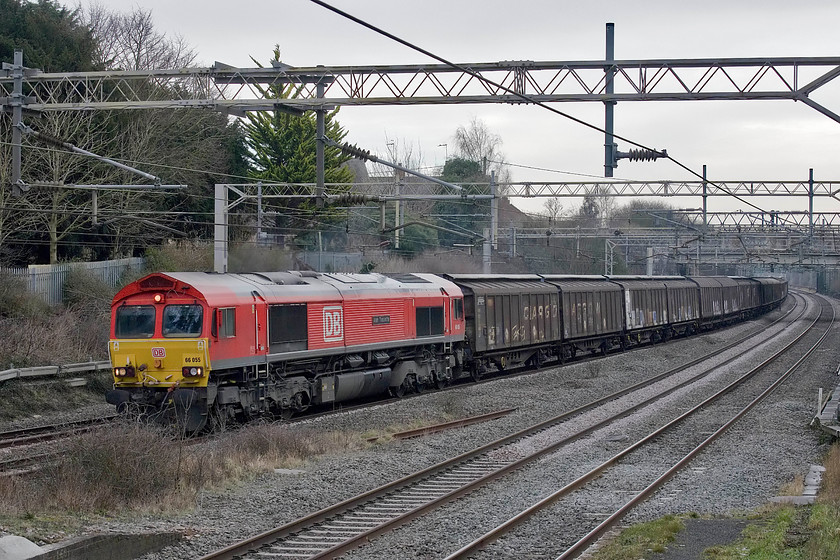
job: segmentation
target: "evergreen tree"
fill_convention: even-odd
[[[311,110],[301,116],[276,111],[249,113],[244,126],[244,130],[252,178],[269,183],[314,183],[316,179],[316,114]],[[276,203],[270,209],[278,213],[274,224],[280,234],[296,235],[299,243],[313,243],[312,230],[331,230],[330,225],[342,220],[345,214],[331,209],[318,209],[315,200],[290,199],[284,203]],[[343,164],[351,158],[334,147],[325,146],[325,183],[344,185],[332,190],[331,195],[348,189],[354,178],[352,171]],[[347,134],[336,118],[339,108],[325,114],[325,136],[335,142],[341,142]],[[271,86],[261,91],[267,99],[291,99],[301,94],[301,86],[290,84],[285,86]],[[279,61],[279,47],[274,49],[274,60]],[[310,191],[302,187],[296,191],[303,195]]]
[[[24,63],[27,67],[36,68],[49,72],[66,72],[95,70],[94,63],[96,44],[88,27],[81,21],[79,8],[69,9],[52,0],[39,0],[35,2],[24,0],[0,0],[0,60],[9,62],[13,61],[14,50],[23,51]]]
[[[489,200],[460,200],[456,201],[440,201],[436,203],[434,213],[440,216],[438,220],[441,226],[454,231],[449,232],[442,231],[437,234],[442,247],[450,247],[454,244],[468,243],[471,238],[476,239],[482,235],[483,229],[490,227],[490,205]],[[446,161],[441,179],[451,183],[461,185],[466,194],[489,194],[489,178],[482,173],[482,166],[479,162],[458,157],[454,157]],[[455,231],[464,232],[459,236]]]

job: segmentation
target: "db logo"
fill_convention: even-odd
[[[324,337],[324,341],[327,342],[339,341],[343,340],[343,310],[341,306],[332,306],[323,308]]]
[[[161,347],[154,347],[151,349],[152,353],[152,357],[155,358],[164,358],[166,357],[166,353],[165,348]]]

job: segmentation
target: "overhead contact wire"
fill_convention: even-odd
[[[312,2],[332,12],[356,23],[450,67],[465,73],[487,84],[500,89],[528,103],[533,104],[588,128],[606,134],[606,130],[534,99],[527,95],[515,91],[461,65],[452,62],[429,51],[331,5],[321,0],[309,0]],[[679,167],[728,195],[753,208],[764,213],[764,209],[731,192],[726,188],[709,181],[700,174],[666,153],[649,147],[617,134],[613,133],[612,136],[639,148],[659,153]]]

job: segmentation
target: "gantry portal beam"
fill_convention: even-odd
[[[540,102],[670,101],[683,100],[799,100],[838,121],[837,115],[808,98],[810,94],[840,75],[840,57],[773,57],[769,58],[684,59],[600,61],[509,61],[461,65],[478,76],[442,64],[293,67],[282,63],[270,68],[235,68],[217,62],[214,67],[160,70],[47,73],[32,69],[26,71],[24,81],[27,109],[36,110],[136,109],[205,107],[234,113],[282,108],[305,110],[331,105],[392,105],[490,103],[522,104],[524,99],[508,92],[505,88]],[[267,86],[297,84],[301,91],[296,99],[265,100],[259,92]],[[9,69],[0,72],[0,104],[7,104],[13,93],[13,77]],[[614,93],[607,93],[606,74],[612,75]],[[318,83],[324,88],[323,98],[318,98]],[[493,86],[480,78],[486,78],[504,87]]]
[[[743,196],[789,196],[807,197],[810,193],[809,181],[724,181],[708,182],[704,185],[702,181],[611,181],[575,182],[530,182],[510,182],[498,184],[499,191],[509,198],[555,198],[597,196],[622,197],[660,197]],[[388,181],[345,184],[326,184],[328,191],[345,193],[390,196],[394,194],[393,178]],[[833,198],[840,202],[840,181],[815,181],[813,185],[813,197]],[[416,195],[428,195],[436,192],[437,187],[427,182],[406,180],[401,183],[401,194],[405,196]],[[270,184],[275,195],[289,195],[307,192],[315,193],[315,184]],[[490,192],[489,183],[459,183],[461,187],[471,192]],[[453,189],[451,193],[461,192]]]

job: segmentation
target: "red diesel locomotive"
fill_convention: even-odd
[[[243,421],[262,414],[289,415],[313,405],[349,400],[389,391],[395,395],[449,382],[463,366],[464,311],[462,291],[451,281],[429,274],[407,274],[390,277],[368,274],[322,274],[302,272],[223,274],[191,272],[153,274],[123,288],[114,298],[109,348],[116,383],[106,398],[119,409],[179,421],[188,433],[204,428],[210,417]]]

